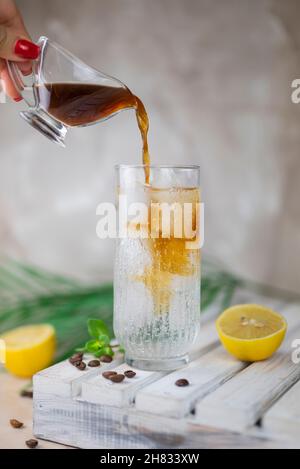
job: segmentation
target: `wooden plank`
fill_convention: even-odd
[[[34,386],[37,392],[50,389],[53,395],[76,397],[80,395],[82,382],[87,381],[91,378],[106,370],[112,369],[120,365],[123,361],[123,355],[119,354],[111,364],[102,364],[100,368],[88,368],[84,371],[80,371],[71,365],[67,360],[40,372],[34,376]],[[191,359],[198,357],[210,350],[217,345],[217,336],[214,324],[208,324],[203,327],[195,344],[191,352]],[[87,355],[85,357],[85,363],[94,358],[94,357]]]
[[[159,415],[181,418],[189,414],[198,398],[202,398],[214,390],[247,366],[247,364],[241,362],[229,356],[222,347],[218,347],[217,349],[190,363],[188,366],[167,375],[155,382],[145,387],[137,393],[135,405],[137,410]],[[179,387],[175,385],[176,380],[186,378],[190,384],[186,387]]]
[[[45,392],[51,393],[55,396],[75,397],[80,395],[82,383],[91,377],[97,375],[101,372],[108,370],[117,366],[123,361],[123,355],[119,354],[113,362],[109,364],[101,364],[101,367],[97,368],[91,368],[87,367],[83,372],[70,364],[68,360],[57,364],[36,374],[33,379],[34,394]],[[87,362],[94,357],[85,354],[84,361]]]
[[[126,378],[122,383],[114,383],[104,378],[101,373],[87,381],[82,383],[81,400],[91,403],[98,403],[106,406],[127,407],[132,404],[135,398],[137,391],[146,385],[158,379],[165,374],[161,372],[152,372],[140,370],[131,367],[129,368],[127,364],[123,363],[123,364],[112,369],[121,374],[129,369],[136,372],[136,376],[132,379]]]
[[[136,370],[137,377],[116,385],[102,378],[102,372],[110,368],[122,373],[129,367],[120,358],[109,365],[81,372],[66,362],[39,373],[34,379],[34,418],[36,436],[84,448],[119,448],[126,447],[161,448],[172,447],[176,448],[223,447],[253,447],[276,447],[277,443],[259,439],[258,433],[250,435],[247,429],[257,421],[276,400],[300,378],[300,366],[292,364],[290,358],[291,352],[290,345],[293,338],[300,338],[300,305],[285,305],[277,303],[274,309],[284,312],[289,324],[289,335],[281,351],[267,362],[254,364],[245,369],[246,365],[235,361],[220,348],[214,322],[203,324],[198,339],[191,352],[193,362],[182,369],[169,374]],[[187,378],[192,385],[184,389],[175,387],[173,383],[179,378]],[[247,432],[238,436],[222,430],[211,430],[201,424],[237,431]],[[263,422],[268,436],[271,424],[271,418],[268,412]],[[192,417],[189,413],[196,401],[196,415]],[[209,443],[215,437],[214,444]]]
[[[253,364],[222,386],[216,391],[196,404],[196,412],[195,421],[200,424],[235,431],[244,431],[251,426],[255,424],[272,405],[290,388],[300,379],[300,366],[293,363],[291,359],[291,344],[293,340],[300,336],[300,328],[291,331],[280,351],[268,361]]]
[[[91,377],[82,384],[82,392],[81,399],[89,402],[103,404],[111,406],[127,406],[131,404],[135,398],[137,391],[143,387],[164,376],[166,372],[148,372],[129,368],[136,372],[136,377],[132,380],[127,379],[122,383],[118,384],[112,383],[101,376]],[[190,353],[191,360],[200,357],[216,347],[218,343],[218,338],[214,322],[204,325],[201,329],[199,336]],[[122,373],[128,369],[128,365],[124,364],[113,370]]]
[[[299,437],[300,433],[300,382],[299,382],[289,390],[263,417],[262,426],[265,433],[273,438],[277,438],[281,440],[292,441],[296,442],[298,449],[300,445]]]
[[[283,445],[249,435],[239,435],[198,426],[183,419],[176,419],[136,412],[134,408],[120,408],[91,404],[77,400],[58,397],[54,400],[52,395],[42,394],[34,406],[34,435],[38,438],[57,442],[76,447],[90,449],[129,448],[133,449],[140,448],[149,449],[198,448],[270,448],[283,447]]]
[[[200,357],[206,353],[217,347],[219,344],[219,340],[215,324],[214,322],[205,323],[201,326],[199,335],[189,354],[191,361],[195,359]]]

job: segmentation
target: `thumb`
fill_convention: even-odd
[[[0,58],[15,61],[34,60],[38,58],[40,50],[38,46],[26,38],[15,35],[12,29],[0,24]]]

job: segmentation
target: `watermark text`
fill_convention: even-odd
[[[199,202],[171,203],[162,202],[160,203],[155,202],[150,204],[133,202],[129,203],[126,195],[120,195],[118,201],[118,209],[113,203],[100,203],[97,208],[96,213],[100,218],[97,224],[96,232],[99,239],[124,239],[128,238],[133,239],[168,239],[173,238],[180,239],[184,239],[186,243],[186,249],[198,249],[203,247],[204,241],[204,204]]]

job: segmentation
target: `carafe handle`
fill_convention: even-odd
[[[18,92],[22,97],[28,106],[32,108],[37,106],[37,99],[35,94],[34,85],[35,81],[34,74],[35,63],[33,61],[33,69],[30,75],[25,77],[21,72],[16,62],[6,61],[10,77],[15,87]]]

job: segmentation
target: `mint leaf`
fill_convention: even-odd
[[[98,351],[94,353],[94,355],[96,358],[100,358],[103,354],[104,356],[103,348],[99,348],[101,349],[98,349]]]
[[[104,347],[101,349],[103,353],[101,354],[104,355],[108,355],[112,357],[114,356],[114,352],[112,350],[110,346],[105,346],[107,347]]]
[[[114,356],[114,352],[112,350],[110,346],[106,346],[108,347],[101,347],[98,351],[94,353],[95,357],[99,358],[100,357],[104,355],[108,355],[112,357]]]
[[[101,336],[108,336],[109,338],[109,331],[104,321],[96,319],[89,319],[87,324],[88,326],[88,331],[91,337],[95,339],[98,339],[100,335]]]
[[[86,351],[93,354],[99,350],[99,341],[97,340],[91,340],[87,342],[85,346]]]
[[[100,335],[99,338],[99,342],[101,347],[109,346],[110,342],[110,340],[108,336],[106,335]]]

